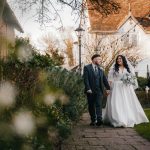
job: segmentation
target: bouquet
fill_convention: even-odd
[[[134,76],[134,75],[130,73],[126,73],[126,75],[125,73],[121,79],[121,82],[122,80],[124,84],[128,85],[132,85],[136,86],[136,76]]]

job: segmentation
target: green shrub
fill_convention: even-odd
[[[146,92],[144,91],[136,91],[136,94],[141,104],[144,108],[149,108],[150,107],[150,103],[149,98],[150,100],[150,94],[146,95]]]
[[[49,85],[51,85],[56,88],[61,88],[69,97],[69,103],[66,105],[64,105],[63,110],[69,117],[72,121],[77,120],[78,120],[81,115],[85,109],[86,107],[86,103],[84,95],[83,96],[84,90],[84,86],[82,78],[79,75],[72,72],[68,72],[67,70],[63,69],[64,70],[57,68],[53,68],[55,69],[49,69],[48,72],[48,81]]]
[[[145,88],[148,82],[147,78],[139,77],[138,78],[139,90],[145,90]]]
[[[25,145],[34,149],[53,149],[53,147],[59,144],[63,139],[68,137],[71,132],[73,121],[77,121],[80,117],[84,110],[86,101],[83,92],[83,87],[84,89],[82,78],[78,75],[56,66],[55,62],[51,58],[49,55],[41,55],[34,52],[31,58],[27,61],[21,61],[14,56],[10,56],[8,60],[0,62],[2,79],[16,86],[17,90],[17,94],[15,104],[11,107],[1,109],[0,128],[1,126],[0,135],[5,132],[6,138],[0,136],[0,149],[5,149],[20,150]],[[12,129],[12,121],[19,112],[26,112],[31,113],[34,119],[35,125],[35,131],[33,134],[25,136],[21,136]],[[45,97],[50,94],[50,96],[55,95],[55,100],[52,104],[48,104],[44,102]]]

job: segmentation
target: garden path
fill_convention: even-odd
[[[114,128],[109,126],[93,127],[89,126],[89,117],[88,113],[84,113],[82,117],[78,124],[73,128],[72,135],[65,141],[61,147],[61,150],[150,150],[150,142],[147,140],[138,135],[138,133],[132,128]]]

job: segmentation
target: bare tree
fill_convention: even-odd
[[[73,50],[73,40],[68,38],[69,39],[65,39],[64,42],[66,46],[66,52],[68,56],[68,64],[69,66],[73,66],[74,65],[74,61]]]
[[[143,58],[143,57],[139,48],[134,49],[133,47],[132,49],[131,49],[127,51],[125,51],[125,53],[128,59],[135,68],[136,66]]]
[[[140,50],[137,48],[131,43],[132,44],[128,43],[125,48],[123,42],[125,41],[123,40],[117,41],[113,43],[110,45],[109,43],[111,43],[113,38],[114,41],[115,37],[116,36],[100,35],[93,35],[96,37],[93,37],[87,40],[86,39],[84,43],[84,47],[85,49],[87,54],[86,55],[86,62],[90,62],[91,60],[91,56],[95,53],[96,53],[100,54],[101,58],[101,67],[105,68],[106,72],[109,70],[110,66],[114,63],[116,56],[120,54],[124,54],[131,62],[134,65],[139,61],[142,59],[142,55],[140,55]],[[108,42],[108,46],[107,43],[107,41]],[[126,36],[125,38],[127,38]]]
[[[61,38],[65,46],[64,52],[66,55],[67,62],[70,67],[74,65],[74,59],[73,50],[74,44],[73,46],[74,42],[73,37],[72,32],[73,34],[73,28],[69,27],[65,28],[64,28],[61,33]]]
[[[45,50],[45,52],[51,55],[54,51],[58,51],[58,54],[64,57],[65,65],[72,67],[74,64],[73,45],[74,43],[72,32],[73,29],[68,27],[69,28],[64,28],[62,31],[57,34],[57,37],[51,33],[49,33],[41,37],[38,41],[41,47],[43,47]]]
[[[60,50],[59,41],[56,37],[51,35],[52,34],[46,34],[48,35],[44,35],[39,41],[41,45],[43,45],[44,48],[45,46],[45,52],[46,54],[51,56],[51,57],[54,61],[55,62],[60,65],[63,65],[64,63],[64,57],[61,52],[62,50],[61,48]]]
[[[58,39],[55,35],[51,33],[46,33],[48,34],[43,35],[38,41],[40,45],[44,47],[44,48],[48,50],[51,49],[55,49],[60,48],[59,44],[60,46],[60,41]]]
[[[109,15],[111,13],[115,13],[119,10],[120,6],[119,3],[115,2],[115,0],[56,0],[58,1],[54,0],[10,0],[8,1],[15,5],[15,7],[21,9],[23,13],[24,12],[27,12],[34,9],[35,10],[35,14],[32,15],[37,18],[35,19],[37,20],[42,24],[46,23],[47,22],[51,22],[57,19],[59,19],[59,21],[61,24],[62,27],[63,25],[61,18],[61,10],[62,10],[64,6],[70,7],[72,9],[72,13],[77,14],[78,18],[79,18],[82,16],[86,17],[84,11],[86,11],[88,5],[92,5],[93,6],[89,8],[92,10],[96,10],[105,15]],[[2,0],[0,1],[4,1],[6,0]]]

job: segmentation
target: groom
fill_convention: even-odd
[[[100,64],[100,55],[98,54],[96,54],[92,56],[91,61],[92,59],[92,64],[86,65],[84,68],[84,75],[83,73],[85,88],[85,92],[87,96],[88,104],[88,108],[91,119],[91,123],[89,124],[92,126],[96,126],[94,125],[100,126],[102,123],[102,99],[104,92],[104,85],[106,88],[106,92],[108,96],[110,88],[110,87],[108,82],[106,78],[102,69],[101,70],[99,66]]]

